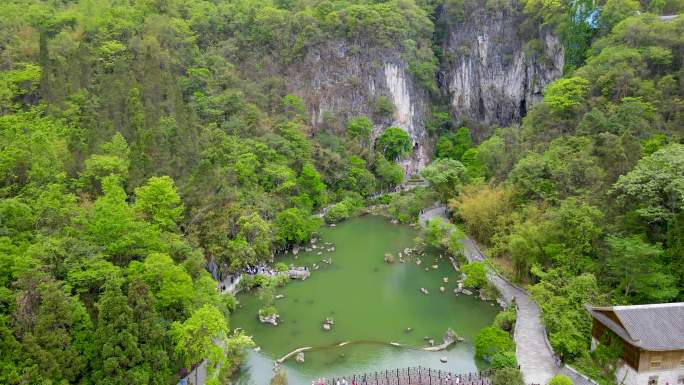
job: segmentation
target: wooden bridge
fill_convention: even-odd
[[[406,368],[389,370],[378,372],[366,373],[349,376],[324,379],[324,382],[313,382],[317,385],[321,384],[328,385],[394,385],[491,385],[490,377],[493,371],[488,370],[480,372],[461,374],[457,374],[445,371],[421,367]]]

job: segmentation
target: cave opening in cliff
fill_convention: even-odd
[[[519,104],[519,113],[521,118],[526,116],[527,111],[526,104],[526,99],[522,99]]]

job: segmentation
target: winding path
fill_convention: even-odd
[[[516,357],[527,384],[546,384],[559,370],[555,356],[547,341],[545,329],[542,323],[539,308],[526,292],[512,284],[491,270],[488,274],[490,282],[498,289],[506,302],[510,303],[515,300],[518,310],[514,337],[516,344]],[[486,258],[472,239],[467,238],[462,241],[464,248],[464,256],[470,261],[482,261]],[[431,219],[437,217],[447,219],[445,206],[442,206],[426,210],[419,216],[419,223],[422,227]]]

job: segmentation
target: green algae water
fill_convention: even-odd
[[[293,357],[283,364],[291,384],[310,384],[313,379],[420,365],[455,372],[471,372],[485,368],[485,363],[475,359],[474,340],[479,330],[489,325],[499,309],[490,302],[482,302],[474,296],[454,295],[457,277],[447,258],[441,259],[437,253],[426,253],[420,265],[413,262],[387,264],[383,259],[386,252],[397,256],[403,248],[412,247],[418,231],[412,227],[392,224],[385,217],[363,216],[340,223],[335,228],[327,227],[321,229],[317,249],[299,254],[296,259],[291,254],[279,257],[278,261],[303,266],[320,265],[320,270],[313,270],[310,278],[304,281],[294,281],[276,291],[285,297],[274,301],[283,322],[277,326],[260,323],[257,318],[258,309],[263,306],[255,292],[238,295],[240,306],[231,319],[231,327],[245,329],[261,349],[249,353],[234,383],[248,385],[267,385],[273,374],[272,368],[275,360],[298,348],[311,346],[316,350],[305,352],[305,363],[297,363]],[[466,340],[446,351],[428,352],[419,349],[427,346],[426,337],[432,338],[438,345],[449,326]],[[335,322],[332,331],[323,331],[322,324],[326,317],[333,317]],[[335,252],[328,252],[326,242],[335,245]],[[412,348],[395,347],[388,343],[398,343]],[[320,261],[332,257],[331,266]],[[447,357],[447,363],[440,362],[441,357]],[[422,294],[421,288],[427,289],[429,294]]]

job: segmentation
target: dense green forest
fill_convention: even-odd
[[[410,2],[337,2],[185,1],[61,1],[19,0],[0,3],[0,346],[0,384],[115,384],[176,383],[178,371],[207,358],[221,367],[212,374],[212,383],[221,383],[237,367],[242,349],[252,344],[248,337],[227,329],[235,298],[217,293],[215,283],[205,268],[207,260],[214,260],[220,277],[243,266],[268,260],[278,249],[307,240],[320,222],[310,214],[330,202],[344,201],[337,211],[345,215],[367,195],[401,182],[404,174],[393,158],[405,152],[405,137],[388,138],[383,153],[372,153],[369,141],[372,123],[365,115],[341,124],[339,136],[324,132],[313,137],[302,98],[287,93],[283,76],[265,75],[258,67],[284,65],[298,59],[304,46],[336,36],[348,38],[370,36],[378,46],[390,46],[411,37],[429,41],[433,27],[424,9]],[[393,109],[391,102],[379,100],[378,111]]]
[[[546,88],[543,101],[533,106],[519,125],[495,129],[487,139],[476,144],[468,128],[452,121],[438,88],[437,73],[445,54],[440,51],[442,0],[11,0],[0,3],[0,362],[0,384],[169,384],[178,380],[178,371],[207,358],[221,367],[212,373],[212,383],[222,383],[239,364],[241,351],[252,344],[248,336],[228,329],[235,298],[217,293],[216,284],[204,266],[212,260],[220,277],[247,265],[270,260],[277,251],[308,240],[322,222],[311,214],[331,205],[324,219],[334,221],[348,217],[374,194],[401,184],[405,176],[397,161],[412,150],[404,130],[390,128],[372,142],[373,127],[395,108],[389,100],[377,98],[372,115],[325,121],[324,127],[313,128],[304,99],[288,92],[285,75],[276,69],[299,61],[308,47],[333,39],[364,41],[360,46],[399,50],[409,63],[410,73],[430,97],[432,121],[427,122],[436,160],[421,173],[431,187],[374,199],[402,222],[410,222],[436,198],[448,203],[463,230],[489,249],[494,266],[530,288],[542,307],[551,343],[560,356],[596,376],[610,378],[601,365],[602,356],[588,355],[590,325],[583,303],[639,303],[684,300],[684,19],[662,20],[656,16],[679,13],[684,7],[682,0],[541,1],[487,1],[488,7],[513,6],[536,25],[551,26],[566,46],[565,76]],[[450,10],[468,6],[470,0],[447,0]]]
[[[594,377],[613,382],[610,360],[616,358],[605,351],[588,355],[591,327],[590,319],[583,308],[584,304],[635,304],[684,300],[684,85],[684,23],[681,17],[670,22],[648,13],[632,17],[635,10],[649,11],[656,7],[671,7],[667,13],[681,12],[681,4],[643,3],[628,1],[607,1],[593,31],[581,65],[547,87],[543,102],[534,106],[520,125],[496,130],[492,136],[477,146],[477,165],[485,177],[470,184],[461,183],[448,204],[469,235],[487,247],[494,266],[518,282],[526,283],[542,308],[551,344],[564,361],[573,362]],[[551,10],[541,10],[541,17]]]

